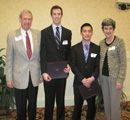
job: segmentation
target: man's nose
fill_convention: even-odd
[[[57,17],[60,15],[56,14],[56,18]]]
[[[29,22],[31,20],[27,19],[26,18],[26,22]]]

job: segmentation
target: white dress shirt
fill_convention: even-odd
[[[21,32],[23,40],[24,45],[27,52],[26,43],[26,31],[23,30],[21,26]],[[30,40],[31,48],[33,54],[33,41],[32,36],[30,28],[27,32]]]
[[[60,37],[60,39],[61,41],[62,29],[61,25],[57,26],[54,24],[52,24],[52,25],[54,36],[56,36],[56,27],[59,27]]]

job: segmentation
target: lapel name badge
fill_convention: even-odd
[[[113,46],[109,48],[109,52],[111,50],[115,50],[115,46]]]
[[[16,41],[22,40],[22,36],[16,36],[15,38],[15,42]]]
[[[64,40],[62,43],[62,45],[68,45],[68,40]]]
[[[97,54],[95,53],[91,53],[91,57],[94,58],[96,58]]]

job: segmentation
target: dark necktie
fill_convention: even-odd
[[[84,54],[85,58],[85,62],[87,62],[88,54],[88,44],[85,44],[84,47],[85,47]]]
[[[55,38],[57,45],[58,50],[59,49],[60,41],[60,36],[59,27],[56,27],[56,34]]]
[[[27,31],[26,34],[26,42],[27,54],[29,58],[30,59],[32,55],[31,46],[29,37]]]

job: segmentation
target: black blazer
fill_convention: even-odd
[[[90,48],[88,57],[87,62],[88,63],[85,63],[85,59],[84,54],[82,42],[81,42],[77,44],[72,47],[71,52],[70,59],[70,63],[72,71],[73,72],[75,76],[74,81],[74,86],[78,86],[82,84],[81,80],[82,81],[85,77],[86,78],[93,76],[95,77],[96,80],[99,75],[99,64],[100,56],[99,52],[100,54],[100,50],[99,46],[98,46],[95,44],[91,42],[90,43]]]
[[[70,30],[67,29],[62,26],[62,34],[61,38],[60,47],[61,48],[57,49],[57,46],[54,35],[52,25],[46,28],[41,31],[41,47],[40,56],[41,72],[43,73],[47,72],[46,67],[46,63],[49,62],[64,61],[68,61],[68,57],[70,53],[71,45],[71,34],[72,34]],[[64,41],[67,41],[68,44],[63,44]]]

